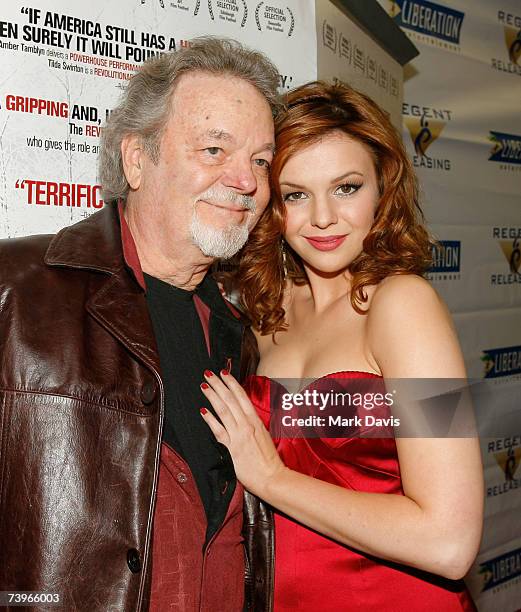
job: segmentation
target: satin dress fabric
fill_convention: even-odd
[[[332,612],[347,611],[412,612],[475,612],[476,608],[462,581],[452,581],[402,565],[378,559],[336,542],[275,511],[275,579],[274,612]],[[285,465],[293,470],[350,490],[399,495],[403,494],[396,444],[393,437],[357,437],[354,431],[348,432],[353,437],[279,437],[272,421],[271,430],[278,451]],[[253,375],[246,379],[244,386],[258,414],[268,429],[276,411],[271,409],[286,391],[280,383],[263,376]],[[375,374],[348,371],[328,374],[307,387],[326,389],[328,384],[362,379],[366,390],[370,378],[380,390],[384,380]]]

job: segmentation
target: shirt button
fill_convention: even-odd
[[[132,573],[138,573],[141,569],[141,563],[139,553],[135,548],[127,550],[127,564],[129,568]]]
[[[187,482],[188,478],[186,474],[182,472],[181,472],[177,474],[177,481],[182,484]]]
[[[225,482],[221,484],[221,495],[223,495],[226,493],[229,483],[230,482],[226,481]]]
[[[157,387],[156,382],[152,380],[145,383],[142,388],[140,394],[141,400],[143,404],[148,405],[152,403],[155,399],[157,394]]]

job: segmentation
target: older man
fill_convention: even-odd
[[[244,327],[225,302],[207,269],[218,258],[229,258],[241,248],[269,200],[269,167],[274,147],[273,116],[278,108],[276,68],[263,56],[229,40],[196,39],[190,47],[146,63],[129,84],[121,102],[111,116],[103,134],[100,173],[105,201],[115,201],[93,216],[52,236],[39,236],[2,242],[0,249],[1,282],[0,287],[0,590],[38,591],[59,600],[59,609],[112,612],[162,610],[229,612],[242,610],[244,595],[244,552],[241,535],[242,492],[226,449],[216,443],[198,411],[204,400],[199,387],[204,369],[229,369],[239,374]]]

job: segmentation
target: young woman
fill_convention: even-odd
[[[461,580],[477,555],[482,527],[482,468],[478,441],[474,438],[327,438],[284,437],[273,442],[268,432],[271,379],[375,379],[465,379],[463,356],[446,307],[422,275],[429,264],[430,243],[418,204],[417,182],[402,144],[386,113],[364,95],[348,87],[311,83],[291,92],[287,101],[288,109],[277,125],[277,151],[272,167],[273,203],[253,232],[242,256],[238,277],[240,297],[256,331],[260,355],[257,375],[247,380],[246,391],[224,370],[220,376],[206,371],[202,389],[221,421],[204,408],[200,411],[218,440],[229,448],[239,481],[276,510],[275,611],[336,612],[340,610],[421,611],[475,610]]]

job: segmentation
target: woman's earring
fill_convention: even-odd
[[[282,238],[281,243],[281,250],[282,260],[283,276],[284,280],[286,279],[288,275],[287,264],[287,257],[285,245],[285,242]]]

